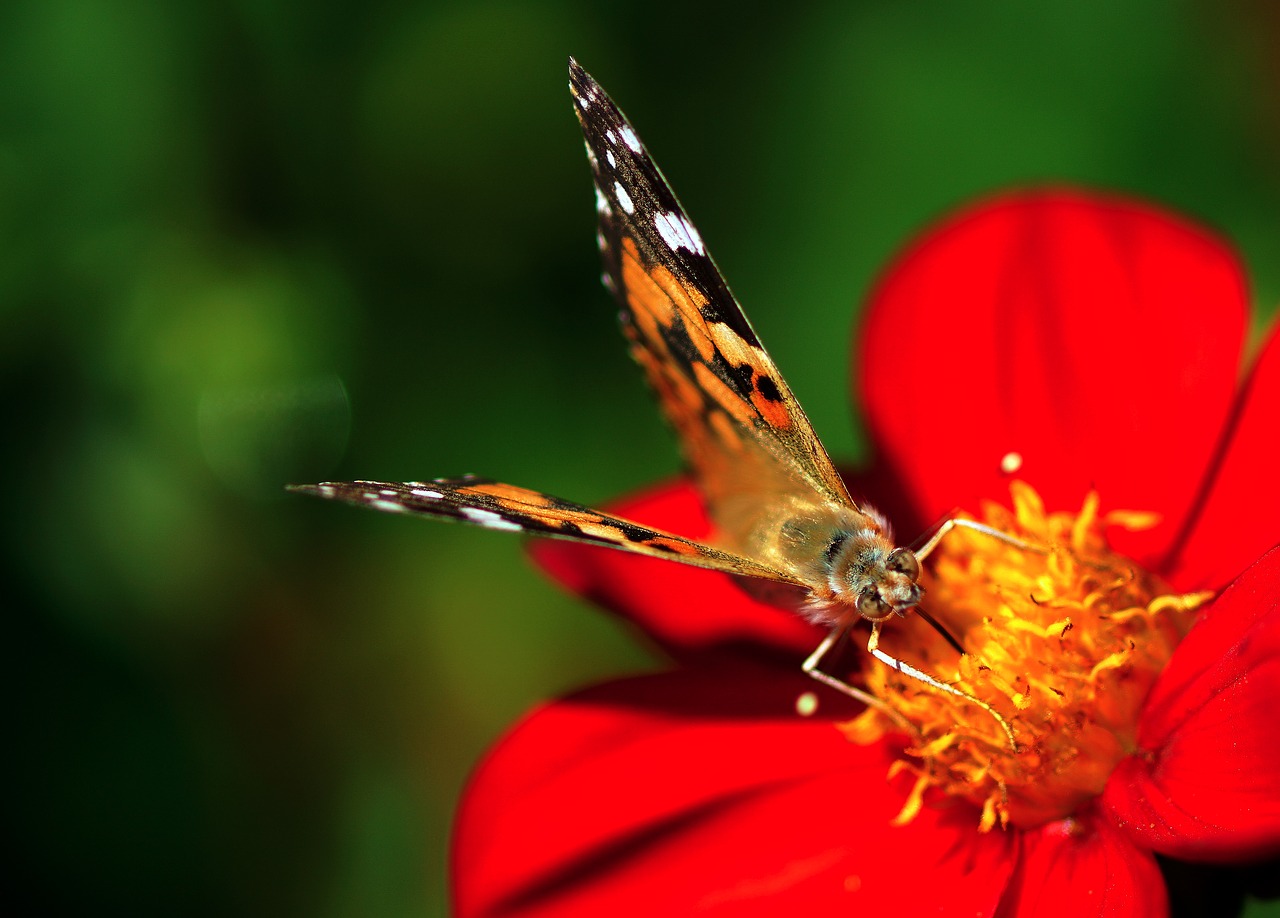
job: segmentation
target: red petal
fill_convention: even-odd
[[[871,433],[927,519],[942,516],[957,506],[973,508],[978,497],[1007,498],[1000,460],[1011,451],[1022,456],[1021,476],[1039,490],[1052,510],[1076,508],[1089,488],[1098,487],[1106,507],[1160,511],[1166,518],[1160,530],[1129,550],[1142,556],[1167,548],[1201,481],[1230,408],[1247,309],[1241,271],[1231,251],[1208,233],[1151,206],[1074,191],[1035,191],[1006,196],[969,209],[935,229],[900,257],[872,294],[865,325],[861,374]]]
[[[1280,326],[1276,328],[1256,362],[1240,400],[1235,427],[1204,505],[1204,512],[1192,522],[1189,537],[1173,567],[1172,579],[1184,590],[1208,586],[1216,589],[1232,581],[1249,563],[1280,542],[1280,479],[1277,475],[1276,426],[1280,413]]]
[[[833,695],[822,696],[830,708],[809,719],[796,715],[793,703],[813,684],[785,670],[740,664],[711,670],[679,672],[609,684],[552,705],[532,715],[484,762],[463,803],[455,842],[454,872],[457,912],[462,916],[587,916],[702,912],[735,916],[891,912],[908,902],[917,910],[991,915],[1012,869],[1013,835],[976,833],[977,812],[972,806],[927,807],[909,827],[889,826],[911,781],[906,774],[885,786],[892,751],[885,745],[862,747],[848,742],[835,725],[853,709]]]
[[[1135,847],[1120,831],[1092,812],[1067,820],[1048,824],[1025,834],[1018,868],[999,910],[1001,918],[1024,916],[1040,918],[1089,918],[1093,916],[1124,916],[1128,918],[1162,917],[1168,914],[1167,894],[1160,871],[1152,855]]]
[[[752,598],[727,575],[662,560],[635,556],[619,551],[566,542],[533,542],[530,551],[536,563],[567,588],[639,624],[655,640],[678,659],[688,654],[729,645],[754,645],[778,649],[796,659],[808,654],[821,641],[822,633],[792,613]],[[706,537],[711,528],[695,489],[685,480],[659,486],[608,506],[610,511],[635,521],[696,539]]]
[[[1141,752],[1123,761],[1111,776],[1102,799],[1116,821],[1141,844],[1180,859],[1217,861],[1252,860],[1280,852],[1280,720],[1275,713],[1280,691],[1280,549],[1274,549],[1253,566],[1219,597],[1177,648],[1171,662],[1154,687],[1142,714],[1138,741]]]

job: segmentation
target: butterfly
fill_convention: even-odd
[[[919,606],[921,559],[952,525],[970,525],[966,520],[948,520],[918,552],[895,544],[884,516],[853,499],[792,392],[760,342],[684,210],[627,119],[596,82],[572,57],[569,62],[570,88],[593,176],[605,286],[615,296],[626,341],[680,442],[684,461],[715,526],[712,540],[695,541],[537,491],[474,476],[405,483],[361,481],[292,486],[292,490],[390,512],[411,513],[497,529],[582,542],[701,567],[800,593],[802,615],[833,630],[803,666],[814,677],[879,708],[878,700],[818,669],[823,655],[860,619],[873,623],[869,651],[899,671],[986,707],[984,703],[884,653],[877,647],[881,622]]]

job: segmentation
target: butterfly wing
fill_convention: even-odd
[[[497,529],[563,539],[620,549],[632,553],[675,561],[737,575],[791,583],[799,582],[789,575],[763,563],[546,494],[475,476],[401,483],[368,481],[338,482],[290,486],[290,490],[389,512],[409,513]]]
[[[571,85],[595,180],[606,283],[617,297],[631,353],[642,366],[666,416],[680,437],[685,458],[718,527],[716,545],[704,544],[538,492],[472,476],[421,483],[339,482],[294,486],[292,490],[391,512],[401,512],[610,547],[766,581],[810,587],[820,579],[802,568],[820,554],[830,533],[831,508],[858,510],[804,414],[741,311],[694,228],[624,116],[588,74],[570,60]],[[791,522],[784,538],[776,538],[782,521]]]
[[[644,370],[666,416],[680,438],[685,459],[718,528],[717,544],[753,553],[751,546],[760,540],[759,528],[789,507],[856,506],[802,410],[745,317],[688,217],[623,114],[585,70],[570,60],[570,85],[593,173],[606,286],[615,294],[632,355]]]

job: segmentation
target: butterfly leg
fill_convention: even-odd
[[[819,668],[822,660],[849,632],[856,620],[848,619],[836,625],[815,650],[802,664],[802,670],[808,675],[818,681],[883,713],[907,732],[919,738],[920,730],[902,715],[877,697],[824,672]]]
[[[957,526],[979,532],[1020,549],[1041,554],[1049,554],[1049,549],[1029,542],[982,523],[964,518],[950,518],[941,524],[937,530],[921,548],[915,551],[916,559],[921,562],[934,550],[944,537]]]
[[[1016,753],[1020,750],[1010,725],[994,708],[974,696],[940,680],[910,665],[891,656],[878,647],[882,623],[874,623],[867,647],[868,652],[878,660],[896,671],[936,689],[962,698],[986,711],[1000,726],[1006,735],[1011,749]]]

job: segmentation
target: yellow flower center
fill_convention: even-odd
[[[1175,595],[1159,578],[1110,550],[1104,531],[1112,524],[1134,529],[1152,524],[1152,516],[1124,511],[1099,516],[1097,494],[1090,494],[1079,513],[1047,513],[1038,495],[1024,482],[1012,483],[1013,511],[994,505],[984,508],[985,523],[1034,548],[1007,543],[988,534],[958,527],[944,538],[927,563],[925,609],[965,647],[962,656],[918,615],[887,625],[880,646],[893,656],[931,674],[989,705],[1011,727],[1018,748],[1012,748],[1003,727],[990,712],[962,697],[943,693],[873,661],[864,669],[867,688],[920,731],[894,771],[911,770],[918,780],[897,821],[913,819],[930,787],[982,806],[981,830],[989,830],[997,823],[1030,827],[1067,816],[1100,792],[1118,760],[1136,751],[1137,718],[1149,690],[1210,593]],[[843,729],[854,741],[869,742],[898,727],[871,707]]]

